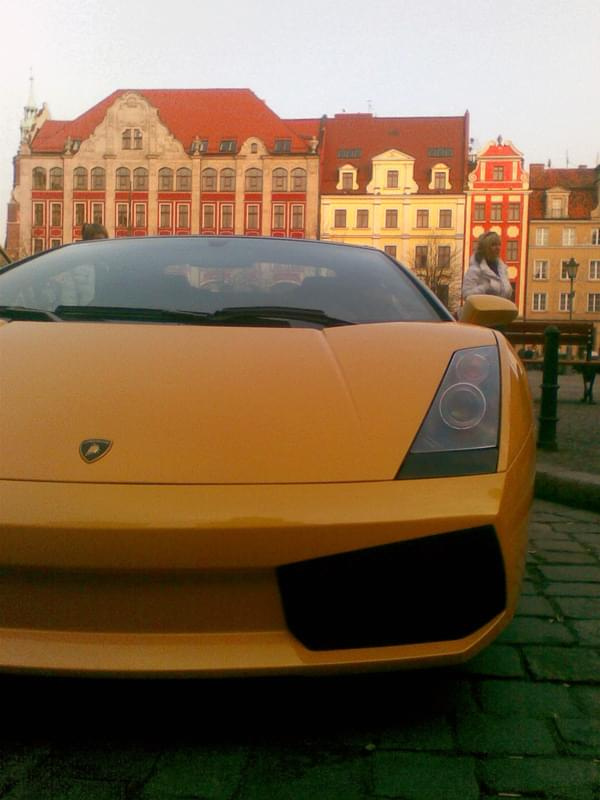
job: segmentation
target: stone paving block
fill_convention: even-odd
[[[578,596],[600,597],[600,584],[590,583],[579,583],[560,582],[548,584],[544,590],[545,594],[552,597],[559,596]]]
[[[565,565],[566,566],[544,565],[539,564],[538,568],[547,580],[552,581],[560,581],[575,582],[579,581],[586,582],[600,582],[600,566],[577,566]]]
[[[540,797],[564,800],[596,800],[595,796],[600,774],[600,765],[590,760],[579,760],[563,758],[526,758],[522,759],[504,758],[488,758],[479,765],[478,773],[484,784],[487,791],[520,793],[525,794],[539,794]]]
[[[523,648],[524,657],[530,670],[537,679],[556,680],[574,682],[586,682],[597,681],[600,674],[600,653],[593,650],[571,647],[559,647],[532,645]]]
[[[483,712],[508,717],[553,718],[557,716],[577,718],[583,716],[572,688],[560,685],[509,680],[482,681],[479,690]]]
[[[530,548],[536,551],[547,552],[557,552],[588,553],[586,546],[578,542],[572,541],[568,539],[563,539],[559,540],[536,538],[530,540]]]
[[[493,644],[459,668],[466,673],[496,677],[525,677],[526,673],[517,649],[509,645]]]
[[[555,722],[560,735],[565,744],[568,753],[580,756],[591,756],[596,757],[600,756],[600,719],[560,719]]]
[[[145,783],[139,795],[140,800],[174,800],[181,798],[201,797],[205,800],[230,800],[240,783],[243,770],[247,762],[248,757],[246,749],[233,747],[222,748],[182,747],[163,753],[158,760],[153,773]]]
[[[555,612],[551,604],[545,597],[537,596],[522,596],[516,614],[519,616],[526,616],[545,617],[550,618],[555,616]]]
[[[580,619],[591,619],[600,620],[600,598],[557,598],[556,602],[565,616]],[[600,628],[600,621],[597,626]]]
[[[6,795],[2,795],[3,800],[123,800],[126,796],[126,785],[116,782],[107,782],[89,781],[56,776],[50,777],[40,776],[16,787]],[[168,800],[167,796],[162,800]]]
[[[539,591],[536,584],[533,580],[529,579],[525,579],[522,583],[521,590],[521,595],[538,595]]]
[[[598,561],[596,557],[586,552],[575,553],[575,552],[538,551],[534,556],[537,564],[541,564],[590,565],[597,565]]]
[[[398,798],[405,800],[470,800],[479,800],[480,794],[479,788],[475,775],[475,762],[473,758],[458,756],[447,756],[407,753],[377,752],[375,756],[374,777],[374,793],[375,797]],[[325,800],[326,795],[320,794],[311,799],[321,798]]]
[[[101,746],[80,745],[75,748],[72,743],[64,744],[53,750],[49,765],[54,774],[59,774],[68,778],[104,781],[134,781],[144,780],[154,768],[158,755],[158,749],[131,746],[120,743],[111,743],[109,738]]]
[[[600,622],[597,620],[572,620],[570,623],[575,630],[575,632],[581,645],[587,647],[600,647]]]
[[[590,521],[580,520],[571,520],[571,519],[553,524],[553,532],[558,533],[564,533],[573,536],[578,536],[581,534],[598,534],[600,530],[600,516],[596,515],[596,520],[591,519]]]
[[[573,693],[576,701],[583,713],[594,718],[600,719],[600,685],[591,687],[573,687]]]
[[[534,617],[516,617],[498,639],[498,642],[505,644],[525,644],[529,643],[550,644],[570,644],[575,642],[575,637],[564,624],[546,619]]]
[[[556,746],[547,721],[524,717],[502,717],[490,714],[481,713],[473,714],[459,715],[457,719],[457,735],[461,751],[466,753],[499,755],[503,754],[526,755],[552,755],[556,753]]]
[[[426,751],[449,751],[454,749],[453,732],[449,721],[443,714],[436,717],[405,719],[398,720],[398,724],[383,731],[380,736],[378,748],[385,749]]]

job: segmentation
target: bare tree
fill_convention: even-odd
[[[462,255],[460,249],[446,240],[431,235],[415,246],[414,252],[409,262],[415,273],[436,295],[449,309],[456,299],[454,295],[460,292],[460,286]]]

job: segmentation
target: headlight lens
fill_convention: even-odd
[[[498,442],[500,414],[500,378],[498,352],[494,345],[458,351],[454,354],[428,413],[398,474],[397,479],[484,473],[495,471],[497,466]]]

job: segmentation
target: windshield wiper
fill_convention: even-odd
[[[251,322],[270,321],[280,320],[284,322],[296,320],[316,324],[324,327],[346,325],[351,325],[356,323],[330,316],[321,309],[281,306],[240,306],[223,308],[214,312],[211,317],[216,322],[222,321],[226,323],[247,321]]]
[[[14,306],[0,305],[0,318],[13,320],[34,321],[60,321],[60,317],[52,312],[41,309],[30,308],[21,306]]]
[[[169,322],[173,322],[197,324],[203,324],[212,314],[205,312],[152,308],[124,307],[116,306],[79,306],[59,305],[55,310],[57,318],[65,320],[102,321]]]

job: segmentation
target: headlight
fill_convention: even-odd
[[[494,345],[457,351],[453,356],[432,404],[405,460],[396,477],[400,479],[475,474],[496,471],[497,466],[500,407],[500,385],[498,351]]]

